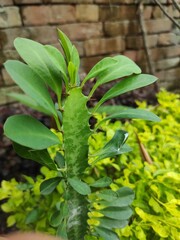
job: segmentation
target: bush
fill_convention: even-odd
[[[93,134],[89,140],[91,157],[90,161],[91,165],[84,180],[90,184],[100,177],[108,175],[114,180],[111,186],[111,190],[116,190],[120,187],[126,186],[132,188],[135,192],[135,199],[133,203],[133,209],[134,213],[128,226],[122,229],[117,229],[116,231],[120,238],[129,240],[140,239],[154,240],[158,239],[179,240],[180,232],[179,226],[180,221],[179,217],[180,213],[179,207],[180,203],[179,195],[180,177],[179,171],[180,157],[179,131],[180,127],[180,110],[178,107],[180,103],[179,95],[171,93],[162,90],[158,95],[159,106],[147,106],[152,110],[162,119],[160,123],[154,123],[135,120],[122,123],[118,121],[112,122],[107,121],[102,124],[100,129],[97,133]],[[55,234],[56,228],[56,223],[58,217],[57,212],[61,201],[60,197],[63,191],[60,183],[53,194],[44,196],[40,194],[39,187],[42,182],[46,179],[54,177],[56,173],[47,169],[46,167],[41,167],[41,175],[37,176],[35,182],[32,178],[25,176],[26,183],[18,183],[14,178],[10,181],[2,181],[0,192],[0,199],[6,199],[6,202],[1,205],[2,210],[10,215],[7,220],[7,226],[15,225],[22,230],[36,230]],[[132,152],[121,155],[115,158],[107,158],[96,163],[93,163],[94,159],[93,154],[112,138],[116,130],[125,128],[129,133],[128,143],[133,148]],[[97,199],[97,195],[93,193],[89,196],[91,212],[88,214],[89,218],[88,223],[91,229],[95,228],[99,223],[101,216],[99,212],[102,202],[93,204],[93,200]],[[139,108],[146,108],[146,102],[139,103]],[[102,114],[96,114],[97,122],[102,119]],[[51,155],[57,150],[51,149]],[[98,239],[95,237],[87,238],[88,239]]]

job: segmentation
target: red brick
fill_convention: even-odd
[[[125,20],[123,21],[117,21],[109,22],[111,21],[105,22],[104,27],[105,34],[108,36],[116,36],[120,35],[122,36],[132,34],[130,35],[140,33],[141,29],[140,31],[139,23],[136,21],[131,21]]]
[[[180,56],[180,47],[177,45],[178,46],[161,47],[149,49],[151,59],[153,60],[151,61],[157,61],[163,59],[169,58],[178,57]],[[140,61],[144,61],[145,58],[146,60],[146,55],[144,51],[145,50],[140,50],[138,51],[137,52],[137,61],[140,62]]]
[[[100,20],[103,21],[109,20],[107,21],[116,20],[129,20],[136,19],[137,17],[137,8],[134,6],[127,6],[123,5],[121,6],[117,6],[111,5],[113,6],[100,6]]]
[[[100,56],[97,56],[93,57],[85,57],[81,59],[81,67],[83,71],[87,74],[94,65],[102,59],[102,57]]]
[[[162,33],[164,34],[159,34],[158,37],[158,45],[163,46],[172,45],[177,44],[177,36],[173,33]]]
[[[99,19],[99,9],[97,5],[93,4],[78,4],[76,7],[76,17],[78,21],[83,22],[97,22]]]
[[[152,7],[153,6],[145,6],[143,10],[143,16],[144,20],[150,19],[152,15],[153,10]]]
[[[163,18],[165,17],[164,13],[162,11],[159,7],[160,6],[155,6],[153,9],[152,15],[154,19]]]
[[[118,53],[124,51],[125,47],[125,43],[123,38],[119,37],[115,37],[113,38],[106,38],[96,39],[92,39],[85,41],[85,52],[86,56],[93,56],[101,54]]]
[[[126,38],[126,45],[128,49],[139,49],[144,48],[144,44],[142,36],[131,36]],[[157,46],[158,39],[158,35],[147,35],[146,38],[146,42],[148,48],[149,46],[149,48]]]
[[[39,27],[32,27],[20,28],[16,28],[1,30],[0,33],[0,47],[4,49],[12,49],[13,47],[13,42],[16,37],[22,37],[29,38],[36,41],[40,42],[44,44],[55,43],[58,41],[57,38],[56,28],[51,26],[43,26]]]
[[[9,7],[3,7],[0,12],[0,28],[6,28],[18,26],[21,26],[21,20],[19,12],[19,8],[17,7],[11,6]]]
[[[13,5],[13,0],[0,0],[0,6],[2,6]]]
[[[68,37],[72,40],[83,40],[91,38],[96,38],[102,36],[103,31],[102,28],[102,23],[76,23],[74,24],[67,24],[59,26],[59,27],[64,33],[68,35]]]
[[[154,33],[167,32],[171,31],[172,27],[172,22],[168,19],[157,19],[155,20],[149,20],[145,21],[145,24],[147,33]]]
[[[174,69],[160,71],[156,73],[156,75],[159,79],[159,80],[158,84],[159,82],[160,87],[163,87],[169,90],[175,90],[179,89],[179,84],[180,78],[179,80],[180,72],[180,68],[172,68]]]
[[[70,3],[76,3],[74,4],[81,3],[85,3],[83,4],[89,3],[93,3],[93,0],[45,0],[46,2],[53,3],[67,3],[65,4]]]
[[[23,21],[24,25],[45,25],[49,23],[50,17],[50,7],[48,6],[27,6],[29,7],[25,7],[22,9],[22,13]]]
[[[134,3],[134,0],[95,0],[95,3],[112,4],[114,3],[121,4],[130,4]]]
[[[84,48],[83,44],[84,46],[83,42],[75,41],[73,41],[73,43],[77,49],[80,56],[80,57],[84,56]]]
[[[132,60],[136,62],[137,58],[137,51],[135,50],[127,50],[123,52],[123,55],[126,56]]]
[[[14,0],[15,3],[20,5],[31,4],[35,4],[42,3],[42,0]]]

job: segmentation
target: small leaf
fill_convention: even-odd
[[[100,227],[95,227],[95,231],[104,239],[102,240],[119,240],[119,238],[116,233],[108,229]]]
[[[63,221],[63,223],[59,225],[58,230],[57,228],[56,236],[63,238],[64,240],[68,240],[68,238],[66,228],[66,221]]]
[[[91,189],[90,189],[89,185],[84,182],[83,183],[80,179],[76,178],[68,178],[68,181],[72,188],[80,194],[83,195],[87,195],[91,193]]]
[[[108,201],[109,202],[117,200],[118,196],[116,192],[111,190],[105,190],[101,191],[101,192],[97,194],[97,196],[104,200]]]
[[[58,36],[62,47],[67,60],[67,64],[71,59],[71,54],[73,45],[72,44],[68,37],[60,30],[58,28]]]
[[[128,135],[128,133],[122,130],[117,130],[113,137],[100,151],[93,155],[94,156],[98,156],[98,157],[93,163],[93,164],[102,159],[109,157],[113,157],[120,154],[124,153],[124,150],[122,153],[121,148],[127,139]]]
[[[57,152],[54,160],[57,164],[59,168],[64,168],[65,166],[65,160],[63,156],[60,152]]]
[[[53,213],[50,219],[50,224],[51,226],[56,227],[60,225],[62,223],[63,217],[62,213],[59,211],[57,211]]]
[[[4,125],[4,131],[5,135],[13,141],[23,146],[38,150],[44,149],[50,146],[57,144],[59,144],[59,140],[57,136],[53,133],[45,126],[40,122],[34,118],[28,115],[16,115],[9,117],[6,121]]]
[[[133,212],[132,211],[130,207],[109,207],[107,208],[106,208],[102,210],[100,210],[100,214],[101,213],[105,216],[109,218],[115,219],[118,220],[125,220],[130,218]]]
[[[107,187],[112,183],[112,179],[109,177],[105,177],[98,179],[98,180],[91,184],[90,185],[91,187],[102,188],[103,187]]]
[[[102,217],[97,219],[100,221],[100,227],[106,228],[108,229],[119,228],[117,229],[124,228],[127,224],[128,226],[128,220],[115,220],[110,218]]]
[[[40,190],[41,194],[46,195],[48,195],[54,191],[57,186],[60,182],[62,178],[60,177],[54,177],[56,178],[51,178],[46,180],[42,182],[40,186]]]
[[[38,220],[39,216],[40,213],[38,209],[33,209],[32,211],[28,213],[27,218],[26,216],[25,224],[30,224],[36,222]]]

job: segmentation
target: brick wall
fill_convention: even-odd
[[[7,59],[17,59],[18,55],[13,47],[13,40],[17,37],[26,37],[40,42],[44,44],[52,44],[58,47],[58,42],[56,32],[57,27],[64,31],[74,43],[78,49],[81,57],[81,72],[88,72],[91,67],[104,56],[115,54],[123,54],[129,57],[138,63],[145,72],[148,72],[148,68],[140,26],[138,19],[138,5],[135,0],[0,0],[0,106],[13,101],[4,94],[13,91],[18,91],[18,89],[13,83],[3,68],[3,63]],[[180,76],[179,59],[180,53],[179,40],[180,38],[178,30],[174,27],[172,23],[162,12],[153,0],[145,0],[143,15],[147,34],[147,42],[153,67],[155,73],[160,79],[159,84],[167,89],[174,90],[180,89]],[[179,12],[174,8],[170,0],[161,0],[161,2],[168,12],[178,20],[180,16]]]

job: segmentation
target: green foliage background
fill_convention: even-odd
[[[179,95],[168,92],[163,90],[157,95],[159,104],[156,106],[147,106],[146,102],[138,103],[140,108],[149,108],[161,118],[161,122],[155,123],[148,121],[139,120],[127,121],[124,123],[117,121],[111,122],[107,121],[102,124],[99,131],[91,136],[89,140],[91,157],[90,160],[91,166],[87,171],[87,177],[83,180],[91,185],[99,178],[107,175],[113,179],[113,183],[110,186],[112,190],[116,190],[120,187],[125,186],[132,188],[135,192],[135,199],[133,203],[133,211],[134,213],[128,226],[122,229],[116,230],[121,240],[133,240],[137,239],[146,240],[157,239],[180,240],[180,174],[179,170],[180,162],[180,135],[179,131],[180,127],[180,102]],[[14,178],[10,181],[2,181],[0,191],[0,200],[6,199],[6,202],[1,205],[2,210],[10,215],[7,220],[8,227],[15,225],[22,230],[33,230],[46,232],[55,235],[57,223],[59,219],[56,219],[56,211],[58,211],[60,202],[62,201],[63,187],[61,182],[53,193],[45,196],[40,194],[40,185],[44,180],[57,176],[56,172],[42,166],[40,175],[34,180],[30,177],[24,176],[26,183],[18,183]],[[93,154],[112,138],[117,129],[126,129],[129,133],[128,143],[133,149],[133,151],[113,158],[107,158],[98,162],[93,164],[94,159]],[[92,231],[98,225],[101,218],[101,205],[93,202],[97,196],[93,192],[89,197],[89,215],[88,223]],[[153,162],[151,164],[143,160],[139,146],[136,137],[136,133],[148,152]],[[58,146],[49,149],[52,157],[58,149]],[[96,115],[98,123],[104,117],[104,113]],[[98,239],[95,237],[91,237],[86,236],[87,240]],[[59,138],[63,137],[59,133]]]

